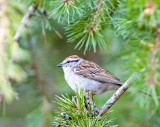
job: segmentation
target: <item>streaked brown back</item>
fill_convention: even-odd
[[[108,82],[116,84],[122,84],[118,78],[108,71],[104,69],[98,65],[93,62],[85,60],[82,62],[80,62],[82,63],[74,68],[75,69],[75,73],[88,78],[102,82]]]

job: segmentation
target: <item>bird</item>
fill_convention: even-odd
[[[91,61],[85,60],[82,58],[76,55],[71,55],[66,58],[60,63],[56,66],[58,67],[62,67],[64,72],[64,76],[66,81],[71,88],[75,91],[78,89],[84,89],[86,92],[89,91],[93,94],[92,95],[102,94],[107,91],[112,90],[116,90],[123,85],[119,79],[110,72],[102,68],[102,67]]]

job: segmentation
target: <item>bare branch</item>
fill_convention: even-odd
[[[130,83],[134,78],[135,80],[136,75],[135,77],[136,74],[133,74],[122,86],[118,89],[106,103],[97,111],[101,114],[102,117],[110,108],[120,97],[128,88],[130,84]]]
[[[19,28],[14,37],[14,40],[18,42],[21,36],[21,31],[27,24],[27,23],[29,20],[33,15],[36,10],[38,5],[32,4],[29,8],[27,12],[22,19],[21,22],[20,28]]]

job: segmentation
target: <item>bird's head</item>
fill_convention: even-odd
[[[80,64],[83,60],[82,58],[76,55],[71,55],[73,56],[70,56],[66,58],[60,63],[56,66],[58,67],[67,68],[71,68]]]

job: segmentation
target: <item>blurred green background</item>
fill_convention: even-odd
[[[76,0],[72,3],[73,9],[69,14],[65,9],[63,13],[57,9],[62,3],[64,8],[70,7],[70,1],[65,5],[63,5],[65,1],[51,0],[1,0],[0,17],[0,104],[0,127],[47,127],[52,126],[56,110],[58,110],[58,106],[55,102],[55,95],[61,96],[61,94],[69,94],[69,96],[74,96],[73,90],[69,87],[64,78],[63,70],[55,66],[66,57],[75,54],[85,59],[90,60],[100,65],[120,78],[123,83],[136,71],[138,74],[138,78],[131,85],[129,89],[113,106],[110,110],[111,112],[107,114],[108,119],[113,119],[113,125],[117,125],[120,127],[160,127],[160,64],[159,60],[160,56],[160,5],[159,0],[150,1],[146,0],[132,1],[126,0],[118,1],[106,0],[105,4],[100,0],[91,1]],[[100,108],[115,91],[110,91],[102,95],[98,95],[94,97],[97,107]],[[92,26],[86,26],[83,24],[90,24],[90,20],[94,21],[91,17],[95,15],[99,17],[92,23],[96,26],[92,33],[89,32],[82,35],[78,35],[78,31]],[[24,24],[21,21],[24,15],[28,12],[28,8],[34,4],[36,6],[33,14],[29,16]],[[85,36],[90,36],[90,34],[95,36],[90,40],[84,37],[84,45],[79,50],[75,48],[78,42]],[[15,33],[18,31],[20,35],[20,39],[14,39]],[[79,7],[80,11],[79,17],[74,7]],[[141,90],[149,94],[145,94],[137,91]],[[102,11],[97,12],[95,7]],[[101,5],[96,3],[102,2]],[[75,43],[68,43],[68,41],[73,42]],[[75,15],[71,14],[75,11]],[[103,41],[105,42],[98,46]],[[75,34],[76,37],[72,38]]]

